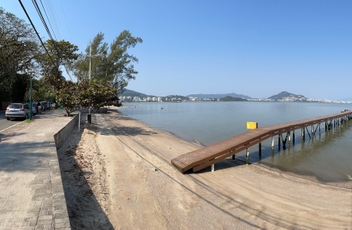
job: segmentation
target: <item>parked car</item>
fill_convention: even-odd
[[[40,101],[41,107],[42,107],[42,111],[46,111],[47,109],[47,101]]]
[[[29,119],[30,107],[28,104],[18,103],[12,103],[6,108],[5,115],[8,121],[16,118]]]
[[[32,114],[34,117],[37,113],[37,109],[36,105],[32,103]]]

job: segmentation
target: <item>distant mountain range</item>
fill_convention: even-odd
[[[245,95],[233,93],[228,93],[226,94],[191,94],[186,96],[189,97],[195,97],[200,99],[211,98],[218,99],[226,97],[240,98],[245,99],[251,99],[251,97]]]
[[[186,97],[190,97],[202,99],[210,98],[217,99],[228,97],[238,98],[247,99],[252,99],[251,97],[246,95],[233,93],[228,93],[226,94],[191,94],[186,96]],[[283,91],[279,93],[268,98],[266,99],[275,100],[273,101],[283,100],[290,101],[294,100],[299,101],[307,101],[305,100],[309,99],[302,95],[290,93],[286,91]],[[125,91],[120,95],[123,96],[129,96],[136,97],[134,96],[141,97],[155,97],[155,95],[149,95],[134,91],[133,90],[125,89]]]
[[[121,96],[129,96],[136,97],[134,96],[141,97],[145,97],[152,96],[154,95],[149,95],[137,92],[132,90],[126,89],[124,89],[123,94],[122,92]]]

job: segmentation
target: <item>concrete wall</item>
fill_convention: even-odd
[[[79,116],[77,113],[68,124],[64,127],[56,134],[54,136],[56,147],[57,149],[61,147],[68,137],[72,132],[72,130],[76,127],[78,123]]]

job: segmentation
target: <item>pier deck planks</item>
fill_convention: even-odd
[[[339,118],[352,116],[352,111],[345,111],[340,113],[297,121],[260,128],[248,131],[225,140],[191,152],[183,154],[178,157],[174,158],[171,162],[179,171],[183,173],[191,169],[195,172],[200,170],[246,149],[250,147],[276,135],[311,126],[334,120]]]

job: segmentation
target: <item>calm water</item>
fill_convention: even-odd
[[[172,133],[185,140],[199,143],[206,146],[247,131],[246,126],[246,121],[256,121],[261,127],[337,113],[344,109],[352,109],[352,104],[299,103],[263,102],[200,102],[164,103],[126,103],[119,111],[152,127]],[[258,159],[258,145],[250,147],[250,161],[259,163],[300,174],[314,176],[320,181],[331,182],[348,181],[352,175],[352,120],[348,124],[331,132],[325,133],[323,124],[321,135],[312,140],[307,140],[302,144],[300,137],[300,130],[296,130],[296,143],[285,150],[277,151],[277,145],[273,154],[270,145],[270,139],[262,143],[262,159]],[[235,155],[238,158],[245,159],[245,151]],[[277,144],[277,137],[274,142]]]

